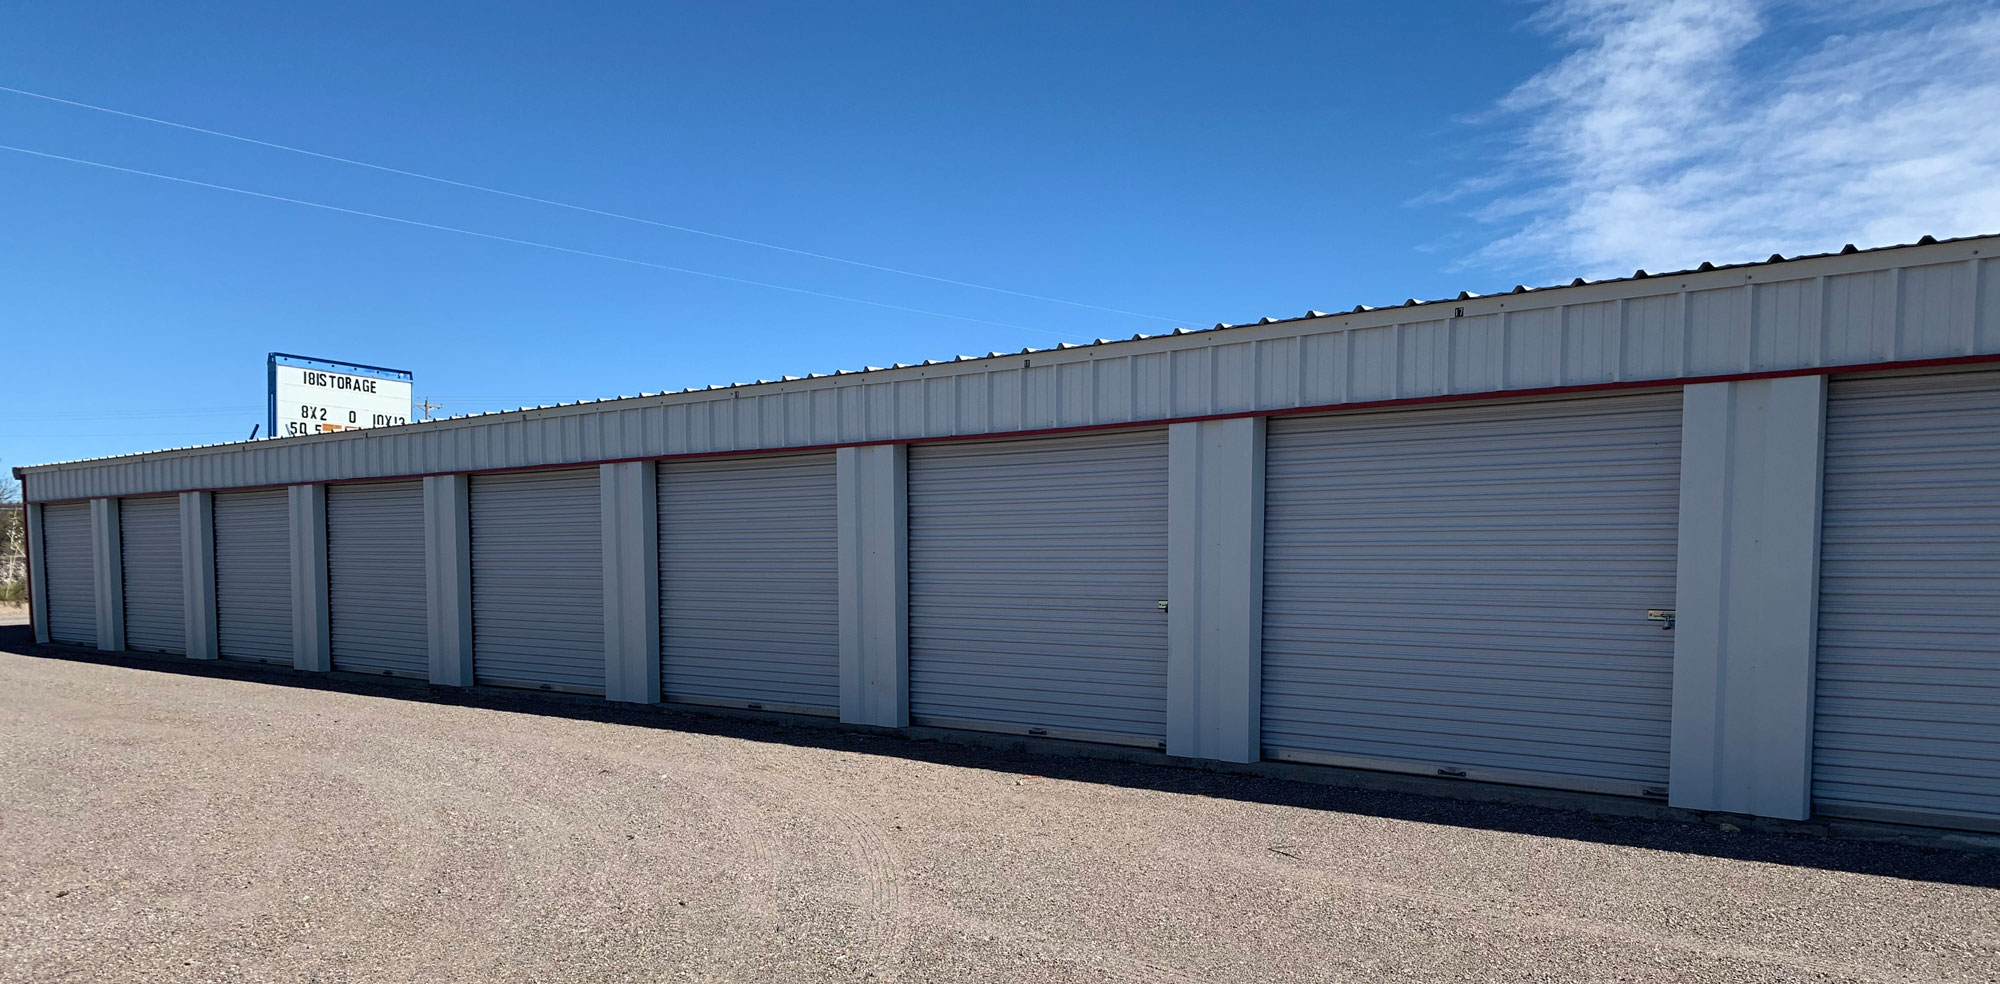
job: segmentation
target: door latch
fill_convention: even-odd
[[[1663,631],[1673,631],[1675,624],[1676,611],[1672,609],[1649,609],[1646,616],[1649,621],[1661,622]]]
[[[1165,612],[1169,610],[1169,602],[1166,600],[1159,600],[1157,604],[1158,611]]]

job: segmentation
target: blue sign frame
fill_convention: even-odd
[[[266,432],[268,437],[277,437],[276,370],[280,365],[305,368],[408,382],[414,382],[412,371],[335,361],[284,353],[270,352],[267,359],[267,413]]]

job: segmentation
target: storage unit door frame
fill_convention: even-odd
[[[602,552],[602,511],[597,467],[588,468],[472,475],[470,482],[470,515],[475,681],[480,684],[594,694],[605,693],[605,650]]]
[[[96,595],[92,525],[89,502],[46,503],[42,509],[43,551],[43,583],[48,594],[47,606],[50,641],[94,647],[97,641]]]
[[[836,455],[831,451],[794,455],[664,461],[657,466],[662,695],[666,700],[831,716],[839,715],[840,633]]]
[[[1813,788],[1814,809],[1823,815],[2000,831],[2000,371],[1832,379],[1828,395],[1822,523]]]
[[[427,606],[424,493],[421,479],[329,485],[327,491],[329,649],[334,670],[425,679],[429,678],[429,630]]]
[[[278,489],[214,493],[212,508],[215,565],[218,651],[222,658],[288,665],[294,662],[289,490]]]
[[[185,622],[179,497],[175,496],[148,496],[122,499],[119,508],[125,629],[127,649],[183,655],[186,651],[187,626]]]
[[[1273,419],[1267,441],[1262,735],[1267,758],[1642,795],[1666,795],[1674,637],[1646,619],[1648,609],[1675,606],[1681,393],[1675,392]]]
[[[911,446],[908,460],[909,628],[909,719],[919,724],[1161,747],[1166,731],[1168,620],[1161,604],[1167,596],[1167,431],[1151,428],[1074,436]]]

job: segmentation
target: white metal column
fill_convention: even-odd
[[[1259,417],[1172,424],[1169,435],[1169,642],[1167,751],[1170,755],[1250,763],[1261,758],[1260,731],[1263,582],[1265,421]]]
[[[119,500],[112,498],[98,498],[90,501],[95,603],[97,626],[97,648],[103,651],[121,651],[125,649],[123,571]]]
[[[468,477],[462,473],[424,477],[426,578],[429,668],[429,682],[449,686],[470,686],[474,684],[473,640]]]
[[[894,727],[908,726],[909,593],[908,575],[907,445],[845,447],[837,450],[837,525],[840,596],[840,718],[843,722]]]
[[[1824,376],[1685,386],[1684,397],[1670,764],[1670,802],[1673,806],[1796,819],[1809,815],[1821,458],[1825,395]]]
[[[43,507],[40,503],[29,502],[25,506],[25,512],[29,565],[31,618],[35,640],[39,645],[51,642],[50,633]]]
[[[217,659],[219,654],[219,639],[217,618],[213,496],[210,492],[196,491],[179,493],[183,582],[183,606],[187,657],[198,659]]]
[[[602,552],[605,658],[604,696],[609,700],[636,703],[657,703],[660,699],[660,608],[656,464],[652,460],[603,464],[599,470]]]
[[[326,521],[326,486],[317,484],[289,486],[290,554],[292,598],[294,669],[313,672],[325,672],[331,670]]]

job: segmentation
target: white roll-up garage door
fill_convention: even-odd
[[[909,696],[914,723],[1149,745],[1165,740],[1168,618],[1159,605],[1167,596],[1167,440],[1162,429],[1060,438],[914,446],[908,460],[909,548]]]
[[[1646,619],[1648,609],[1674,607],[1681,396],[1676,393],[1280,419],[1268,431],[1263,741],[1269,757],[1635,794],[1665,795],[1674,637]]]
[[[1826,435],[1813,796],[1816,810],[1830,815],[2000,830],[2000,372],[1839,380],[1830,385]]]
[[[799,455],[664,462],[657,467],[662,681],[665,699],[820,714],[839,713],[839,605],[835,454],[827,452]]]
[[[288,491],[284,489],[217,493],[213,497],[218,646],[221,657],[293,665],[293,626],[291,604],[290,537]]]
[[[329,485],[327,504],[330,655],[335,670],[428,679],[429,673],[423,489],[421,479],[389,482]]]
[[[186,646],[179,501],[177,496],[153,496],[122,499],[119,509],[126,641],[128,649],[183,654]]]
[[[475,475],[470,482],[471,557],[473,582],[475,677],[477,683],[602,694],[605,684],[601,510],[597,468]]]
[[[47,504],[42,509],[43,551],[42,561],[51,641],[92,646],[98,642],[90,508],[87,502]]]

